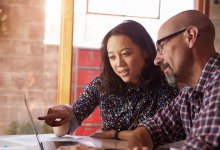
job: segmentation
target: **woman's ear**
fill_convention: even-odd
[[[195,43],[196,42],[199,35],[198,28],[194,26],[189,26],[186,31],[187,37],[187,42],[189,46],[189,48],[190,48],[194,47]]]
[[[144,58],[147,58],[149,53],[148,51],[144,51],[143,54]]]

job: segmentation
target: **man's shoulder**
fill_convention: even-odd
[[[218,66],[216,66],[215,70],[214,68],[209,79],[209,82],[218,80],[220,83],[220,63]]]

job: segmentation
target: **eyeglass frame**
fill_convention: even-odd
[[[166,40],[173,38],[186,31],[188,29],[186,28],[183,29],[173,33],[158,40],[157,40],[156,44],[157,46],[156,50],[158,54],[159,53],[161,55],[163,55],[163,45],[160,45],[160,43]]]

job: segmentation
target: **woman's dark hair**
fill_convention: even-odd
[[[110,37],[114,35],[124,35],[130,38],[143,52],[147,51],[148,56],[145,60],[145,65],[142,71],[141,76],[142,74],[142,79],[146,84],[146,86],[155,87],[160,80],[158,80],[162,74],[162,72],[158,67],[154,65],[154,59],[156,55],[156,51],[154,43],[151,37],[144,27],[139,23],[135,21],[129,20],[125,20],[120,24],[115,27],[107,33],[102,42],[101,51],[101,73],[100,75],[101,81],[99,89],[106,93],[114,94],[118,94],[122,91],[125,84],[121,78],[117,75],[115,73],[112,68],[108,57],[107,44]]]

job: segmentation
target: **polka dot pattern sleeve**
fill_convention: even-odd
[[[94,78],[92,82],[84,89],[83,93],[81,93],[78,100],[72,105],[73,107],[73,113],[75,114],[76,118],[78,121],[79,125],[81,125],[82,121],[90,115],[99,104],[99,97],[98,95],[99,93],[97,89],[97,86],[100,80],[97,76],[96,78]]]

